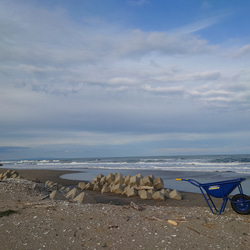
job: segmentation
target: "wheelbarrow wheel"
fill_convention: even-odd
[[[232,201],[231,204],[232,208],[236,213],[246,215],[250,213],[250,198],[246,195],[237,194],[232,197]],[[247,200],[249,201],[246,201]]]

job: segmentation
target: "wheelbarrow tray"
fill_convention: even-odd
[[[208,183],[200,184],[201,187],[204,188],[207,193],[212,196],[218,198],[222,198],[228,196],[241,182],[245,180],[244,178],[239,178],[237,179],[229,180],[217,182]]]

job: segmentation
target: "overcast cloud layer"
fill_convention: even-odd
[[[179,1],[175,7],[173,1],[116,1],[112,0],[58,1],[26,1],[0,0],[0,159],[10,159],[44,157],[87,157],[153,155],[250,153],[250,37],[249,33],[250,17],[246,10],[250,7],[249,1],[222,1],[219,5],[216,0],[198,1]]]

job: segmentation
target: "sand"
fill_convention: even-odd
[[[49,199],[43,199],[45,194],[33,189],[34,181],[41,181],[50,180],[64,183],[64,185],[76,185],[75,181],[61,180],[59,176],[67,171],[52,171],[42,170],[28,171],[17,171],[28,180],[22,180],[4,181],[0,182],[0,212],[12,210],[16,212],[0,218],[0,238],[1,244],[0,249],[130,249],[247,249],[250,243],[250,217],[237,214],[228,206],[223,214],[218,216],[212,214],[200,194],[183,193],[183,200],[179,201],[169,199],[163,202],[146,201],[135,198],[126,198],[125,196],[109,194],[103,195],[98,192],[89,192],[96,200],[98,204],[80,204],[67,201],[57,201]],[[140,211],[136,210],[129,206],[131,201],[141,205],[144,209]],[[167,220],[173,220],[177,225],[170,224]]]

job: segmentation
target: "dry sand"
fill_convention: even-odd
[[[250,242],[250,216],[238,215],[228,206],[223,214],[219,216],[212,214],[200,194],[183,193],[184,199],[180,201],[168,200],[164,202],[147,201],[110,194],[102,195],[97,192],[88,192],[97,200],[98,204],[87,204],[83,205],[66,201],[56,201],[44,198],[45,194],[33,189],[34,182],[24,180],[0,181],[0,212],[12,210],[16,213],[0,217],[0,249],[150,249],[248,249]],[[37,170],[35,171],[18,171],[23,177],[33,180],[50,180],[60,182],[59,176],[66,171],[53,171]],[[129,206],[130,200],[143,206],[143,211],[136,210]],[[75,185],[74,181],[60,180],[68,182],[63,185]],[[174,220],[178,225],[171,225],[167,220]]]

